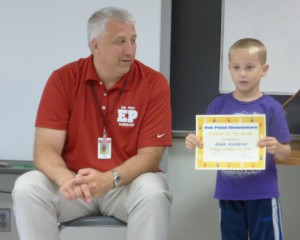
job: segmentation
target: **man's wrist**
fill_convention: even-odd
[[[114,170],[111,170],[112,175],[113,173],[114,187],[115,188],[120,187],[122,183],[121,182],[121,177],[117,171],[113,169]]]

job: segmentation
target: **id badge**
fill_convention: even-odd
[[[111,159],[112,147],[112,142],[111,138],[98,138],[98,159]]]

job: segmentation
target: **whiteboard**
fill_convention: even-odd
[[[103,7],[112,6],[123,7],[133,14],[136,21],[137,41],[137,53],[135,57],[156,70],[160,70],[160,57],[162,0],[141,1],[137,0],[55,0],[48,1],[44,0],[9,0],[0,2],[0,27],[1,31],[0,46],[0,135],[0,160],[19,160],[31,161],[33,157],[34,127],[36,112],[44,86],[52,71],[67,63],[90,55],[87,40],[86,26],[88,19],[92,13]]]
[[[300,20],[299,18],[300,0],[254,0],[250,1],[236,0],[224,0],[222,4],[223,15],[222,30],[220,74],[219,89],[220,93],[230,92],[234,90],[234,86],[232,82],[228,68],[228,52],[231,45],[238,39],[248,37],[260,39],[266,45],[268,53],[267,62],[270,65],[268,75],[261,80],[261,90],[266,93],[277,95],[292,95],[300,89],[300,73],[299,69],[300,65],[300,49],[299,45],[300,33]]]

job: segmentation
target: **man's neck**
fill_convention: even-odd
[[[114,78],[108,79],[107,78],[105,79],[101,78],[101,79],[105,86],[107,90],[113,87],[116,83],[120,81],[120,78],[116,78],[112,79]]]

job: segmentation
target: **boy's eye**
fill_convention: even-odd
[[[131,44],[135,44],[136,42],[136,38],[132,39],[131,40]]]

